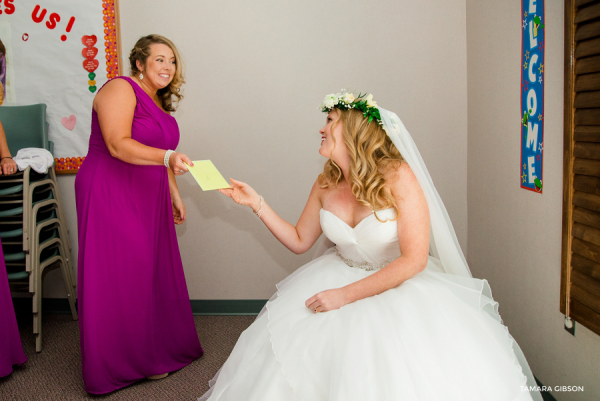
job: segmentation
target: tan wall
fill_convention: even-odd
[[[578,324],[575,338],[563,330],[563,317],[559,312],[562,171],[563,2],[547,0],[544,195],[540,195],[518,188],[519,134],[520,32],[517,28],[521,2],[486,0],[430,2],[386,2],[326,1],[282,2],[262,0],[253,2],[217,2],[173,1],[167,6],[154,0],[145,2],[121,2],[123,47],[128,50],[143,33],[159,32],[173,39],[185,57],[187,69],[186,97],[176,116],[183,134],[179,149],[195,159],[211,158],[223,173],[251,183],[282,216],[293,222],[298,218],[309,190],[324,161],[317,152],[323,115],[315,109],[324,94],[349,85],[373,92],[380,105],[397,111],[415,138],[451,216],[463,248],[469,242],[467,257],[474,276],[488,279],[504,320],[524,351],[536,376],[546,385],[585,385],[584,393],[552,393],[559,400],[594,400],[600,393],[600,337]],[[235,206],[218,193],[202,193],[188,175],[178,179],[190,217],[177,231],[191,299],[263,299],[271,296],[275,284],[311,257],[293,255],[275,240],[249,210]],[[73,185],[74,177],[58,177],[70,224],[75,258],[77,248]],[[47,278],[46,296],[64,297],[58,273],[52,271]]]
[[[523,349],[534,372],[544,385],[584,385],[584,393],[552,393],[557,400],[597,400],[600,396],[600,337],[580,325],[576,326],[576,337],[563,330],[564,316],[559,312],[562,212],[563,90],[563,1],[546,0],[545,108],[544,129],[544,192],[542,196],[519,187],[520,142],[519,107],[521,33],[519,27],[520,1],[467,0],[468,108],[468,261],[474,276],[488,279],[503,319]]]
[[[140,2],[121,1],[121,33],[125,59],[139,36],[151,33],[161,33],[174,41],[184,57],[187,70],[184,101],[175,115],[182,133],[179,149],[194,159],[211,159],[226,177],[233,177],[250,183],[282,217],[294,224],[301,212],[311,187],[325,161],[318,153],[320,142],[319,128],[323,125],[325,116],[316,109],[324,95],[350,85],[358,90],[371,91],[381,106],[396,111],[413,134],[454,222],[461,243],[466,247],[467,229],[466,189],[467,165],[466,30],[464,0],[416,2],[315,1],[287,2],[273,0],[241,1],[150,1]],[[267,299],[274,293],[275,284],[311,258],[312,250],[301,256],[293,255],[275,239],[249,209],[239,207],[217,192],[203,193],[190,175],[177,179],[188,211],[188,220],[177,232],[191,299]],[[62,290],[58,276],[51,272],[46,289],[49,296],[61,296]],[[73,177],[60,177],[64,197],[73,197]],[[74,207],[68,217],[74,232],[76,217]]]

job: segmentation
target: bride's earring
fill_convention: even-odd
[[[139,75],[139,79],[142,80],[143,80],[143,73],[140,73]]]

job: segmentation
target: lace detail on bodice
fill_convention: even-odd
[[[376,212],[377,216],[386,223],[379,222],[373,213],[366,217],[353,228],[331,212],[321,209],[320,213],[321,227],[327,238],[336,244],[337,253],[346,264],[352,267],[358,267],[373,270],[384,266],[401,255],[398,241],[397,220],[389,220],[395,218],[395,209],[391,208]]]

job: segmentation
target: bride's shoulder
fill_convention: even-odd
[[[317,178],[313,184],[311,190],[311,195],[317,195],[320,199],[322,195],[327,192],[328,188],[328,186],[327,185],[323,186],[323,181],[319,178]]]
[[[392,192],[393,193],[405,193],[413,189],[420,189],[420,185],[414,173],[408,163],[403,161],[389,167],[383,174],[387,184]]]
[[[325,179],[320,175],[313,184],[309,198],[310,199],[316,199],[321,206],[326,203],[331,198],[336,196],[338,186],[330,182]]]
[[[385,179],[388,184],[394,184],[398,182],[403,180],[407,180],[416,179],[412,170],[408,163],[404,161],[399,161],[399,162],[389,165],[385,170],[381,171]]]

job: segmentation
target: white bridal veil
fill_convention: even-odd
[[[470,278],[472,276],[457,238],[452,224],[446,209],[433,183],[429,173],[411,136],[400,119],[395,113],[379,108],[380,114],[385,131],[410,167],[418,180],[426,198],[429,207],[431,229],[430,240],[430,252],[433,257],[438,259],[444,272],[451,275]],[[480,293],[480,304],[482,308],[487,310],[494,318],[501,320],[497,310],[497,303],[493,301],[491,290],[486,280],[473,280],[472,283],[465,283]],[[535,379],[520,347],[509,334],[507,328],[507,334],[512,342],[513,350],[523,372],[527,378],[527,387],[537,387]],[[535,390],[530,392],[531,397],[537,401],[542,401],[541,394]]]
[[[396,114],[387,110],[379,108],[380,114],[385,131],[407,163],[408,163],[419,182],[426,198],[429,208],[431,229],[430,240],[430,250],[432,256],[440,260],[443,271],[449,274],[466,277],[472,277],[465,258],[457,239],[454,229],[446,209],[431,179],[430,175],[412,138],[402,122]]]

